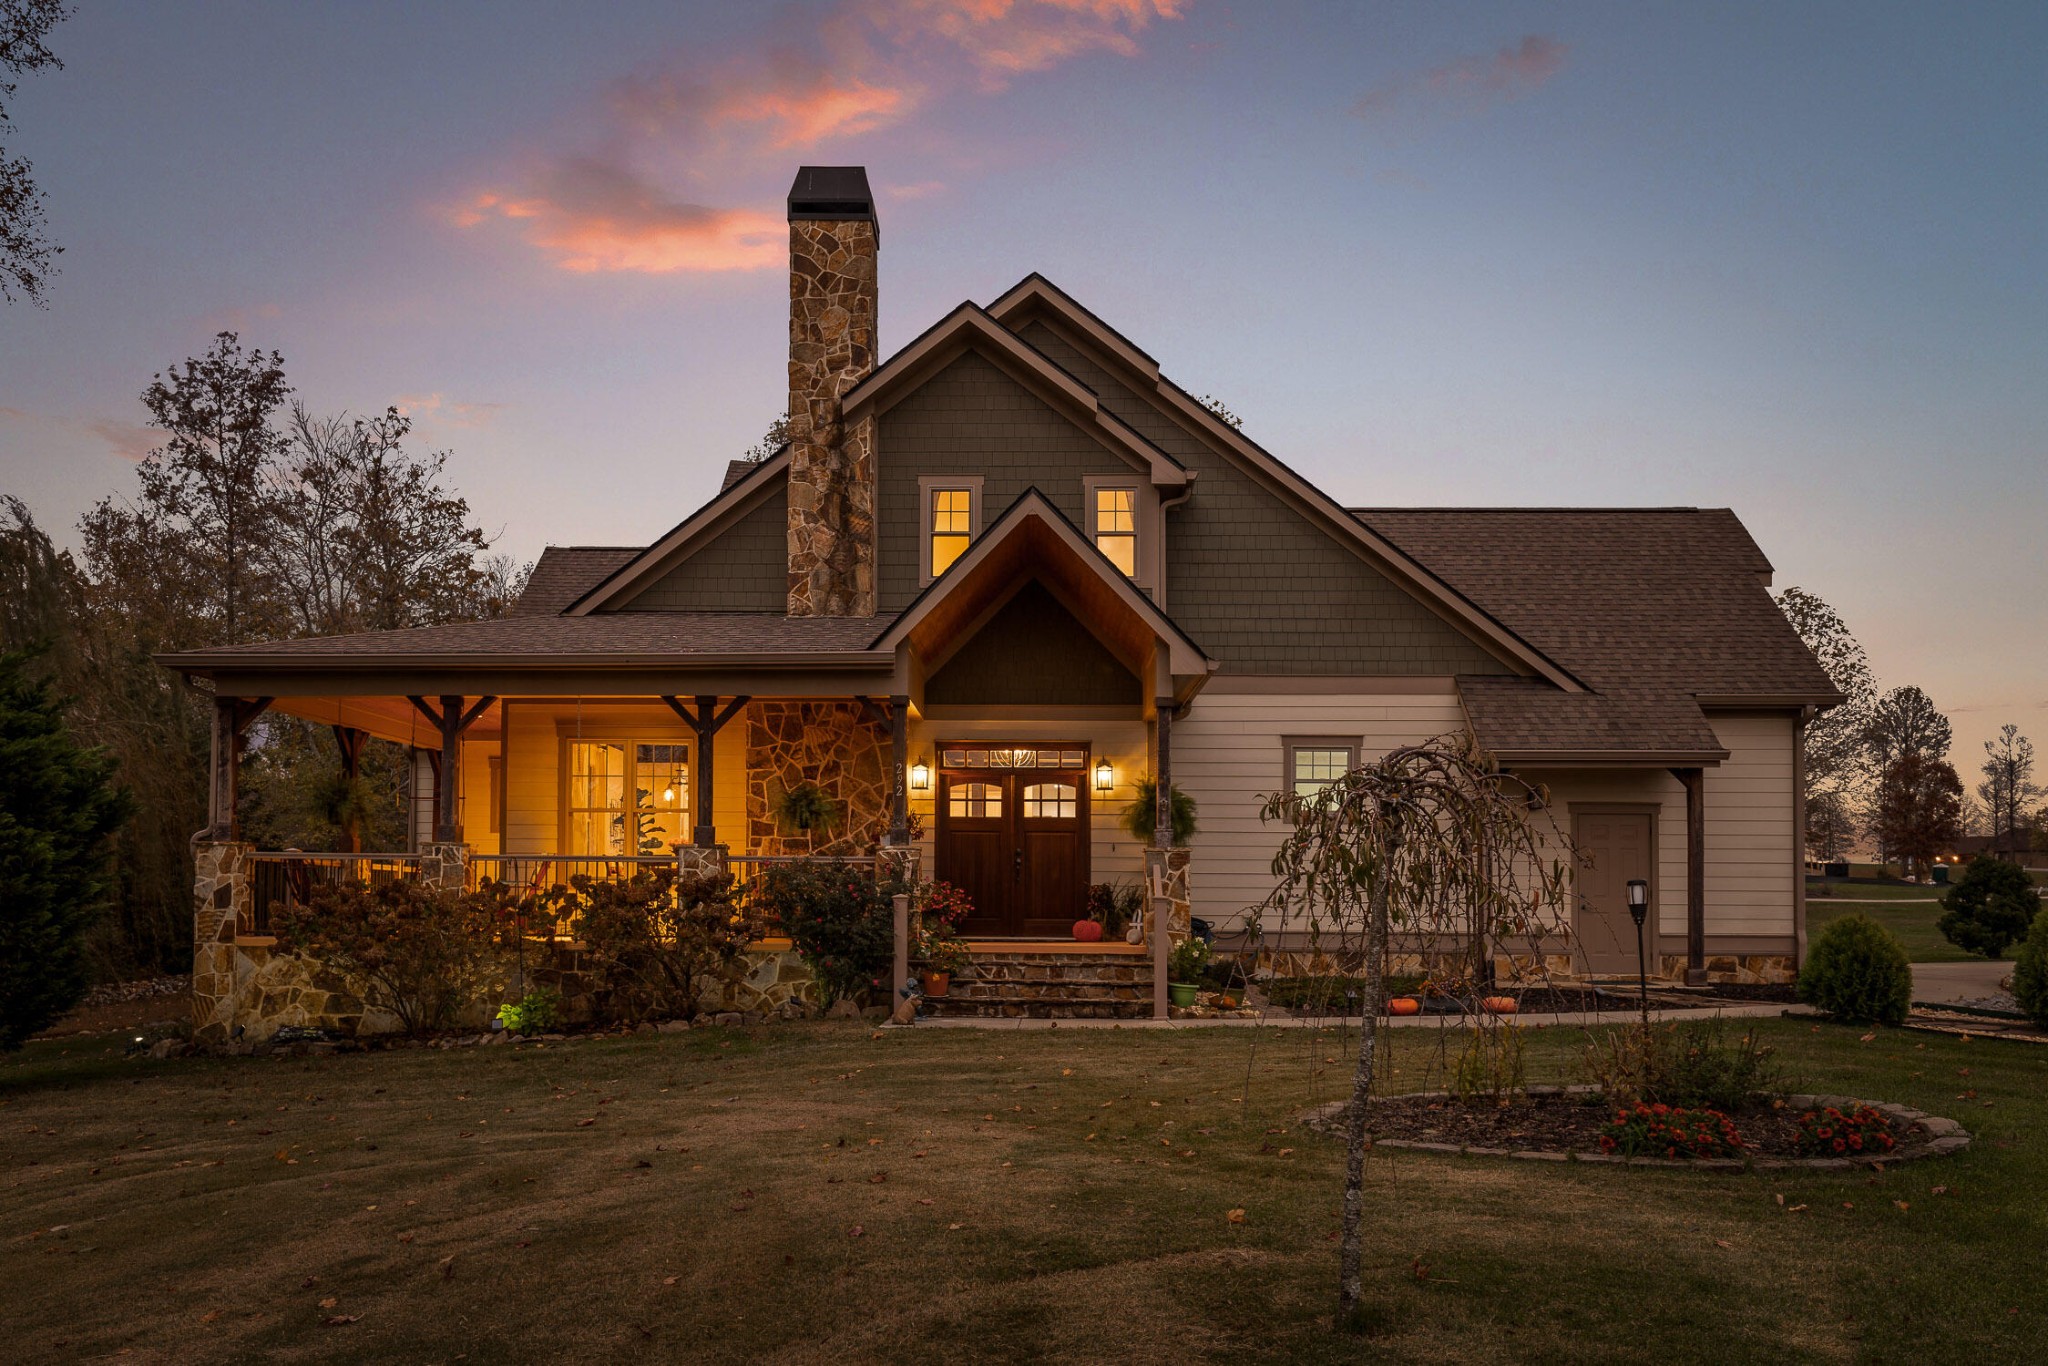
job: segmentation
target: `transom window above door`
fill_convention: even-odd
[[[681,841],[689,825],[689,746],[683,743],[610,739],[565,741],[568,772],[567,853],[588,856],[659,855]]]
[[[941,764],[948,769],[1019,769],[1032,768],[1055,769],[1081,769],[1087,765],[1088,751],[1082,748],[1069,747],[1055,748],[947,746],[941,752]]]
[[[949,477],[927,476],[920,480],[921,517],[923,524],[921,555],[923,577],[927,581],[944,573],[966,552],[980,528],[981,500],[980,478],[971,476]]]

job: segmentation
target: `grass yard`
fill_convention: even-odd
[[[1962,1120],[1979,1138],[1965,1154],[1873,1175],[1738,1177],[1390,1154],[1370,1166],[1367,1334],[1332,1333],[1341,1146],[1295,1127],[1298,1109],[1341,1092],[1351,1039],[1294,1031],[888,1031],[834,1022],[513,1048],[278,1059],[127,1061],[105,1039],[44,1041],[0,1062],[0,1264],[13,1360],[504,1361],[589,1358],[852,1363],[920,1360],[1698,1362],[2039,1360],[2048,1338],[2048,1050],[1774,1020],[1764,1026],[1803,1085],[1908,1103]],[[1531,1040],[1532,1074],[1570,1080],[1581,1036],[1549,1029]],[[1402,1089],[1434,1074],[1429,1031],[1398,1031]]]
[[[1832,919],[1853,913],[1864,913],[1899,937],[1910,961],[1929,963],[1984,961],[1981,957],[1962,950],[1943,937],[1935,925],[1944,909],[1934,895],[1937,889],[1881,886],[1844,890],[1836,897],[1809,896],[1807,904],[1807,928],[1809,944]],[[1916,893],[1912,896],[1896,896],[1892,893]]]

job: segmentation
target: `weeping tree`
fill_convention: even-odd
[[[1476,993],[1497,950],[1520,947],[1540,971],[1544,941],[1563,932],[1571,862],[1569,843],[1545,815],[1546,792],[1502,770],[1467,737],[1448,736],[1392,751],[1310,795],[1282,794],[1267,800],[1262,817],[1292,827],[1272,862],[1277,885],[1263,908],[1283,927],[1305,924],[1313,942],[1332,932],[1362,947],[1364,966],[1358,1058],[1344,1115],[1348,1142],[1340,1255],[1339,1322],[1347,1322],[1360,1300],[1364,1161],[1370,1093],[1377,1065],[1376,1030],[1391,943],[1398,933],[1403,951],[1417,955],[1434,980]]]

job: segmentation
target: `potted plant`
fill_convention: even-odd
[[[1109,940],[1124,939],[1132,926],[1140,919],[1143,909],[1143,890],[1137,883],[1123,881],[1097,883],[1090,886],[1086,902],[1087,920],[1099,925],[1099,936],[1085,935],[1078,923],[1075,929],[1075,939],[1098,938]]]
[[[1197,1004],[1200,977],[1208,964],[1211,954],[1210,946],[1200,938],[1189,937],[1174,947],[1169,958],[1169,997],[1173,1005],[1186,1007]]]
[[[921,987],[926,998],[943,998],[949,995],[951,977],[967,966],[970,961],[965,942],[956,935],[948,924],[941,920],[924,922],[921,927],[917,956],[922,960]]]

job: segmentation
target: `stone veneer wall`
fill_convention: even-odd
[[[246,857],[254,847],[241,842],[200,842],[195,844],[195,944],[193,982],[195,1040],[204,1045],[226,1044],[236,1023],[237,925],[250,908],[252,891],[246,872]]]
[[[871,852],[887,832],[891,782],[889,738],[884,726],[865,717],[856,704],[844,702],[756,702],[746,707],[747,852],[756,855],[856,855]],[[802,781],[814,782],[841,804],[840,819],[830,831],[805,835],[780,829],[775,814],[782,792]]]
[[[846,424],[841,403],[844,394],[875,367],[878,235],[872,221],[799,221],[791,223],[789,392],[788,559],[788,614],[794,616],[872,616],[876,610],[874,421],[871,415]]]

